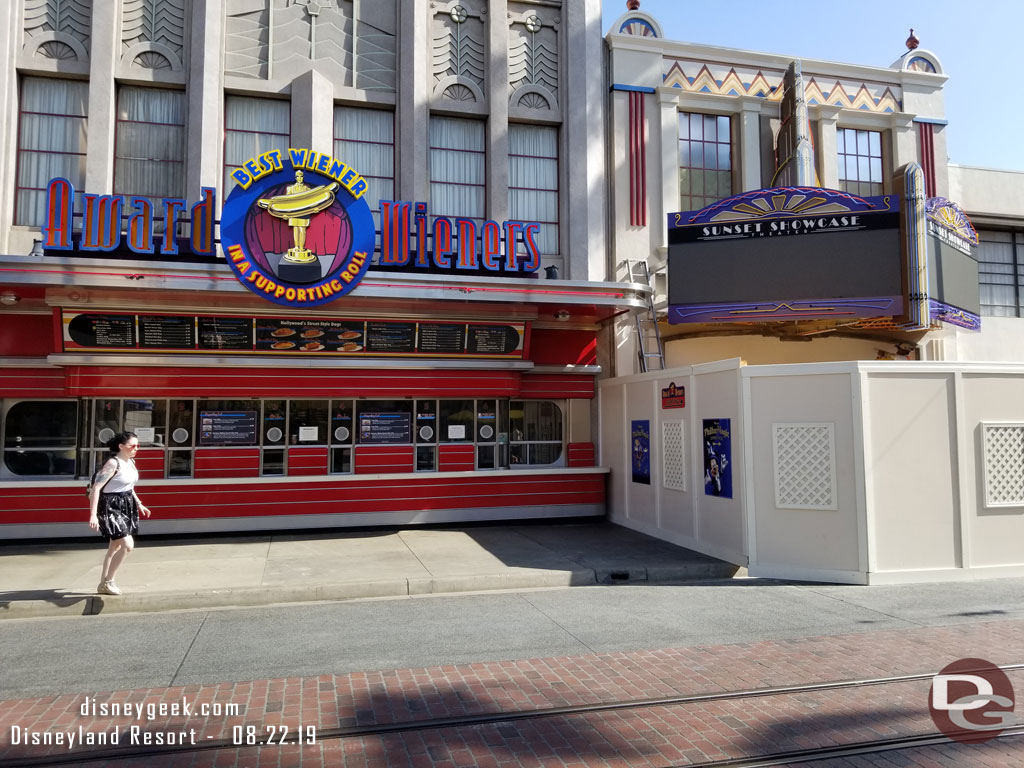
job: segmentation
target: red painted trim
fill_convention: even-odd
[[[559,399],[563,398],[586,399],[593,399],[595,395],[595,388],[594,377],[587,375],[545,375],[537,374],[523,376],[520,392],[521,397],[527,399]]]
[[[250,477],[258,477],[260,470],[260,450],[256,448],[197,448],[194,453],[194,477],[199,478]]]
[[[328,449],[324,447],[317,447],[303,448],[288,448],[287,455],[287,474],[291,476],[303,476],[326,475],[328,471]]]
[[[52,398],[68,396],[65,386],[64,371],[45,368],[16,368],[12,367],[0,370],[0,396],[5,397],[28,398]]]
[[[919,154],[925,182],[925,193],[927,197],[936,197],[936,180],[934,138],[934,125],[926,123],[918,123],[919,149]]]
[[[143,448],[136,457],[135,462],[139,473],[140,479],[144,480],[149,479],[163,479],[165,476],[165,466],[166,458],[163,450],[154,448]]]
[[[595,365],[597,361],[597,331],[586,330],[558,329],[538,329],[534,331],[531,358],[536,365]]]
[[[52,349],[55,351],[63,351],[63,327],[62,310],[58,307],[52,308],[52,320],[51,318],[52,327],[51,334],[52,332],[53,345]]]
[[[414,446],[357,446],[355,451],[354,470],[356,474],[378,474],[411,472],[414,468],[414,459],[415,455]]]
[[[0,318],[0,357],[26,357],[41,358],[53,352],[54,348],[49,344],[52,334],[52,319],[46,315],[4,313]]]
[[[567,447],[567,463],[569,467],[591,467],[596,465],[596,455],[594,443],[570,443]]]
[[[225,485],[200,485],[187,483],[138,488],[156,519],[194,519],[228,517],[269,517],[300,514],[326,514],[420,510],[466,510],[469,520],[473,509],[495,507],[524,508],[571,504],[605,504],[605,477],[603,473],[519,477],[511,470],[480,477],[432,478],[428,476],[389,483],[384,481],[332,480],[313,483],[249,483]],[[50,488],[42,486],[6,489],[0,501],[0,525],[35,523],[82,523],[84,536],[87,509],[81,487]]]
[[[232,368],[228,367],[174,368],[164,366],[86,367],[71,366],[67,370],[69,392],[77,397],[194,397],[199,398],[234,397],[289,398],[334,398],[368,396],[383,398],[419,397],[516,397],[520,388],[520,374],[515,371],[477,371],[338,369],[262,368]]]
[[[438,468],[440,472],[457,471],[473,471],[475,467],[475,446],[471,444],[451,444],[447,445],[441,444],[438,451]]]

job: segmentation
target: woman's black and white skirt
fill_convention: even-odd
[[[136,534],[138,530],[139,518],[139,511],[132,491],[117,493],[102,493],[99,500],[97,516],[100,534],[108,541],[121,539],[127,536]]]

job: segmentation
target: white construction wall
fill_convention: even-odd
[[[614,467],[609,480],[609,506],[611,519],[620,524],[740,565],[746,563],[745,520],[741,482],[743,461],[740,433],[740,361],[736,359],[599,381],[601,465]],[[705,493],[703,419],[729,419],[732,431],[731,450],[732,499]],[[632,471],[632,421],[649,421],[650,484],[634,482]],[[662,408],[661,391],[672,384],[685,389],[685,408]],[[670,449],[667,466],[663,440],[674,440],[681,430],[682,440],[681,450]]]
[[[862,362],[745,366],[738,360],[725,361],[608,380],[599,384],[601,463],[613,467],[608,507],[615,522],[747,567],[752,576],[863,584],[983,578],[1024,573],[1024,365],[984,363]],[[732,498],[714,494],[704,477],[705,440],[701,430],[705,419],[730,419]],[[632,470],[633,422],[649,422],[650,483],[638,482]],[[661,393],[671,383],[685,388],[685,408],[663,408]]]

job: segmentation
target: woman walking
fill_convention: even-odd
[[[108,444],[110,454],[96,476],[90,492],[90,528],[98,531],[109,543],[97,592],[101,594],[116,595],[121,594],[121,590],[114,581],[115,574],[127,555],[134,547],[133,535],[137,533],[140,513],[145,517],[150,517],[150,510],[142,504],[133,488],[140,477],[133,461],[139,446],[138,436],[130,432],[123,432],[114,436]]]

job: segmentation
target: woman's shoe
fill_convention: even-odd
[[[115,584],[113,580],[105,580],[100,582],[97,591],[99,594],[116,595],[122,594],[122,590]]]

